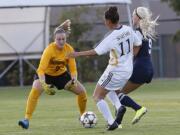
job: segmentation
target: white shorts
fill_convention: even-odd
[[[99,85],[107,90],[113,91],[117,90],[121,90],[127,82],[129,79],[132,73],[133,72],[126,72],[120,71],[122,72],[117,72],[109,71],[106,69],[100,78],[98,82]]]

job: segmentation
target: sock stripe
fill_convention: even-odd
[[[121,93],[118,95],[119,97],[120,102],[124,97],[125,95],[122,93]]]
[[[121,98],[123,95],[123,93],[119,93],[118,96],[118,98]]]

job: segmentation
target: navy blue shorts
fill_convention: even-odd
[[[141,84],[146,83],[150,83],[153,77],[154,71],[153,73],[153,68],[151,60],[141,58],[140,60],[140,58],[134,62],[133,72],[129,80],[130,81],[134,83]]]

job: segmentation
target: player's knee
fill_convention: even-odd
[[[36,90],[42,91],[42,87],[40,81],[38,80],[34,80],[33,85],[32,87],[38,89]]]
[[[98,102],[98,98],[94,95],[93,96],[93,100],[96,102]]]
[[[118,96],[121,92],[120,90],[116,90],[118,91],[115,91]]]
[[[77,80],[77,84],[76,82],[77,85],[76,85],[78,89],[82,92],[86,92],[86,90],[84,86]]]
[[[77,93],[75,94],[80,95],[84,93],[85,94],[86,94],[86,90],[83,86],[82,84],[78,83],[76,84],[78,85],[75,85],[74,89],[71,90],[75,92],[73,93]]]

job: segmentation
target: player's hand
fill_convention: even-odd
[[[70,80],[65,86],[64,89],[69,90],[74,90],[77,85],[77,80],[75,79]]]
[[[46,94],[51,95],[55,95],[56,92],[53,86],[49,84],[45,83],[45,81],[41,80],[40,81],[42,86],[44,91],[45,91]]]
[[[65,20],[62,24],[61,23],[59,27],[62,27],[69,35],[71,32],[71,21],[69,19]]]

